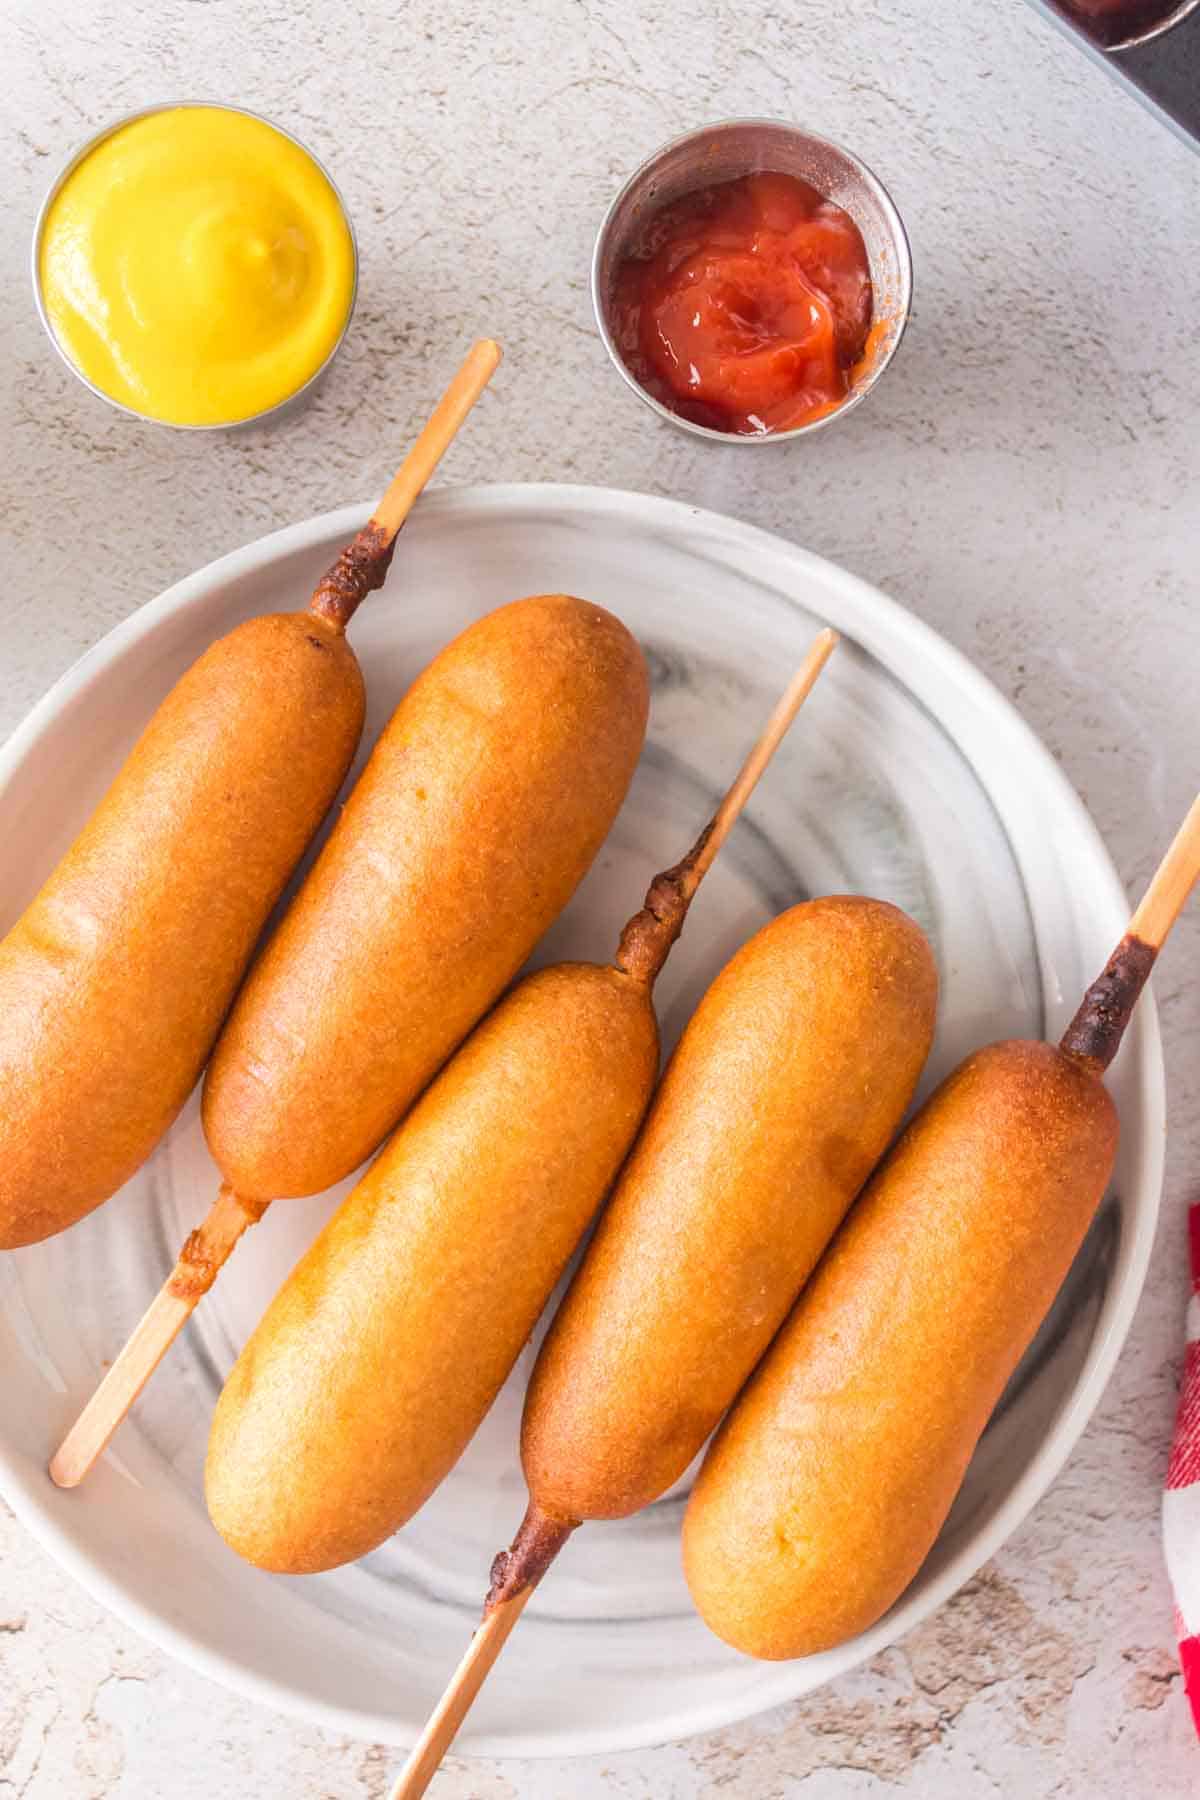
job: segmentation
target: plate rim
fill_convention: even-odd
[[[651,1748],[730,1726],[800,1697],[860,1665],[934,1613],[986,1563],[1027,1517],[1061,1470],[1099,1403],[1130,1329],[1142,1293],[1160,1209],[1165,1155],[1165,1069],[1153,991],[1142,998],[1126,1053],[1135,1055],[1142,1149],[1128,1189],[1132,1225],[1124,1271],[1115,1281],[1073,1393],[1054,1419],[1023,1474],[990,1518],[914,1599],[910,1590],[874,1627],[831,1654],[840,1660],[815,1682],[800,1677],[805,1661],[758,1665],[769,1674],[725,1707],[685,1706],[646,1726],[573,1733],[570,1748],[540,1732],[502,1740],[485,1733],[465,1739],[458,1754],[497,1759],[565,1758]],[[987,675],[928,623],[859,575],[771,530],[667,496],[582,484],[538,482],[443,486],[421,499],[418,514],[450,515],[532,508],[563,513],[581,509],[664,526],[670,536],[701,526],[750,558],[772,557],[842,594],[854,612],[856,640],[868,624],[867,649],[902,643],[950,681],[996,724],[1021,737],[1057,807],[1072,815],[1107,891],[1091,896],[1119,936],[1128,917],[1128,900],[1103,840],[1083,801],[1038,734]],[[356,1739],[405,1746],[394,1719],[309,1698],[200,1644],[164,1615],[133,1599],[40,1505],[24,1470],[0,1440],[0,1491],[25,1529],[98,1602],[166,1653],[240,1697],[249,1697],[287,1715]],[[119,622],[64,671],[0,746],[0,801],[29,752],[73,699],[102,677],[123,652],[222,586],[331,539],[351,537],[370,517],[371,505],[363,502],[320,513],[269,532],[185,575]]]

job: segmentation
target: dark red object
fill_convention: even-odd
[[[868,347],[873,302],[868,259],[861,235],[850,216],[801,179],[766,171],[698,190],[650,215],[632,252],[618,267],[610,309],[613,334],[623,361],[647,391],[676,414],[717,430],[746,435],[786,430],[808,422],[840,406],[849,389],[851,372]]]
[[[1059,10],[1078,24],[1101,46],[1106,47],[1121,43],[1150,29],[1161,22],[1177,9],[1180,0],[1053,0]]]

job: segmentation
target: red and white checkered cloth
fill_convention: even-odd
[[[1196,1729],[1200,1733],[1200,1202],[1189,1208],[1190,1269],[1192,1291],[1187,1314],[1187,1342],[1176,1424],[1163,1499],[1164,1552],[1175,1598],[1175,1619],[1184,1682]]]

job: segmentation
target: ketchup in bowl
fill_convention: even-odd
[[[838,408],[850,389],[852,371],[865,352],[872,323],[873,301],[868,258],[861,234],[849,215],[803,180],[781,173],[763,172],[701,188],[651,214],[617,272],[608,316],[620,355],[637,380],[664,406],[695,423],[732,434],[754,435],[791,430]]]

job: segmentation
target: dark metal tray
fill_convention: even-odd
[[[1110,74],[1195,150],[1200,150],[1200,8],[1156,38],[1128,49],[1104,50],[1092,40],[1083,26],[1074,22],[1047,0],[1029,0],[1039,13],[1090,57],[1104,66]]]

